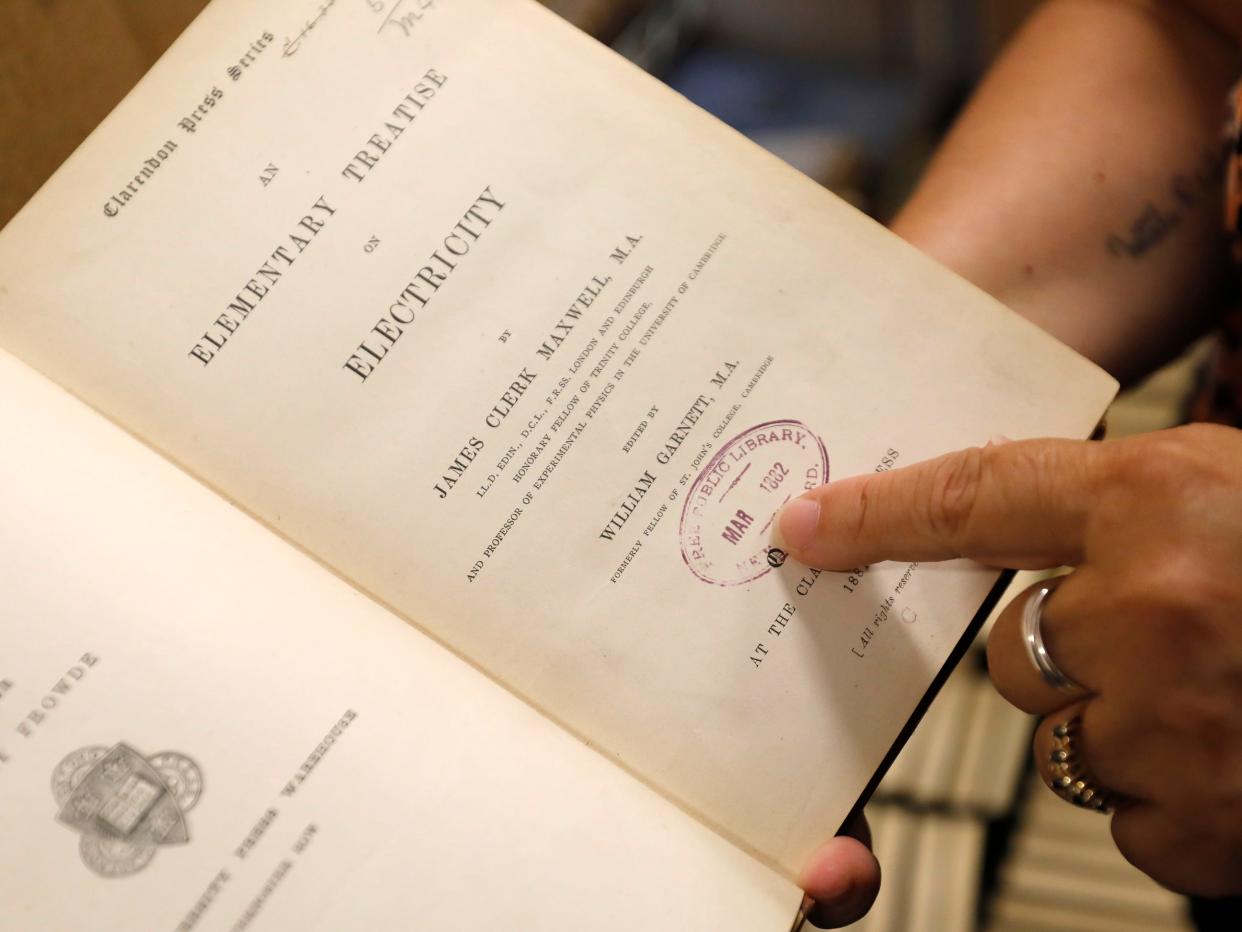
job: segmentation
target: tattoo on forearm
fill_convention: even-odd
[[[1114,256],[1121,259],[1140,260],[1168,239],[1194,210],[1215,198],[1222,180],[1224,166],[1223,155],[1210,149],[1203,152],[1198,167],[1189,173],[1179,173],[1170,180],[1167,193],[1159,201],[1149,200],[1125,234],[1110,235],[1106,242],[1107,249]]]

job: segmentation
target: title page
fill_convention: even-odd
[[[846,575],[813,573],[772,550],[771,519],[785,500],[835,477],[891,468],[1003,434],[1086,436],[1116,389],[1110,379],[672,93],[526,0],[281,0],[260,5],[218,0],[0,238],[0,343],[41,369],[745,848],[789,873],[844,819],[997,577],[971,566],[877,566]]]

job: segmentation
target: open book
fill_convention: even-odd
[[[892,467],[1004,435],[1086,437],[1115,392],[1113,380],[615,56],[527,0],[217,0],[0,236],[0,802],[0,926],[18,929],[787,929],[801,902],[792,879],[806,856],[858,807],[998,584],[998,574],[965,564],[880,566],[824,575],[787,562],[772,542],[772,516],[787,499],[833,478]]]

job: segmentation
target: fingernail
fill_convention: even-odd
[[[1001,446],[1013,442],[1012,439],[1006,436],[998,434],[991,437],[987,445],[988,446]]]
[[[794,551],[808,550],[815,541],[821,510],[819,502],[809,498],[799,498],[786,505],[780,514],[777,525],[780,538],[787,548]]]

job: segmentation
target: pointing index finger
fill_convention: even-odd
[[[1014,568],[1040,568],[1080,562],[1087,514],[1094,497],[1096,466],[1102,448],[1097,444],[1059,440],[1032,440],[964,450],[888,472],[843,479],[807,493],[785,507],[777,521],[784,548],[798,560],[826,569],[843,569],[887,560],[932,561],[967,557],[983,563]]]

